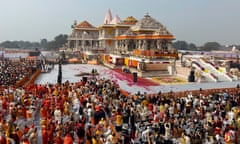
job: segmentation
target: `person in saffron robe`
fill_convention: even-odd
[[[64,143],[62,144],[73,144],[73,139],[70,133],[68,132],[64,138]]]
[[[40,110],[40,114],[42,119],[47,118],[47,112],[45,106],[42,106]]]
[[[54,139],[53,137],[54,133],[55,127],[54,123],[50,123],[48,126],[48,132],[47,130],[48,138],[48,143],[53,143]]]
[[[6,112],[7,111],[8,101],[7,103],[7,98],[5,97],[3,97],[2,102],[2,106],[3,112]]]
[[[22,144],[30,144],[29,139],[28,141],[27,137],[23,137],[22,142]]]
[[[22,130],[20,130],[17,126],[16,131],[16,132],[20,140],[22,139],[23,134]]]
[[[63,138],[61,136],[61,130],[58,130],[56,133],[56,137],[54,139],[55,144],[63,144]]]
[[[42,142],[43,144],[47,144],[48,142],[48,134],[47,136],[48,132],[47,134],[47,129],[45,125],[42,125]]]

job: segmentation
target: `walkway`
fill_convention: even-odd
[[[227,82],[209,83],[192,83],[184,84],[166,85],[162,85],[154,86],[150,84],[148,85],[142,85],[136,84],[129,80],[123,75],[115,71],[99,65],[76,64],[70,64],[68,65],[63,65],[62,68],[63,77],[62,81],[64,82],[64,81],[68,80],[71,82],[76,82],[80,81],[83,77],[76,77],[75,74],[79,74],[79,72],[91,72],[92,68],[97,69],[97,71],[101,74],[97,77],[102,78],[110,79],[112,80],[119,85],[119,87],[131,93],[143,92],[152,93],[158,93],[159,91],[164,92],[174,91],[175,92],[193,90],[197,90],[201,88],[204,89],[224,88],[231,87],[236,87],[238,83],[240,85],[240,81]],[[57,81],[58,70],[57,66],[49,73],[45,73],[40,75],[38,79],[34,82],[37,83],[56,83]],[[121,79],[118,78],[121,77]]]

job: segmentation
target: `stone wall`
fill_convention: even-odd
[[[176,65],[176,74],[179,75],[184,78],[188,78],[189,72],[190,74],[191,69],[187,67],[183,67],[180,65]]]
[[[168,70],[168,65],[170,64],[146,64],[146,69],[144,70],[149,71],[155,71],[164,70]]]

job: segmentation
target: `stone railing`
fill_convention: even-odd
[[[21,80],[20,80],[16,82],[16,87],[20,87],[24,85],[28,80],[29,79],[28,76],[23,77]]]
[[[37,71],[32,75],[28,81],[23,84],[26,86],[30,86],[28,85],[34,84],[35,81],[41,73],[41,69],[37,69]]]

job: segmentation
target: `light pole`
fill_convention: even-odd
[[[57,83],[60,85],[62,82],[62,59],[60,55],[59,57],[59,67],[58,72]]]
[[[88,33],[85,31],[83,31],[82,38],[82,45],[83,51],[87,51],[85,49],[85,35]]]

